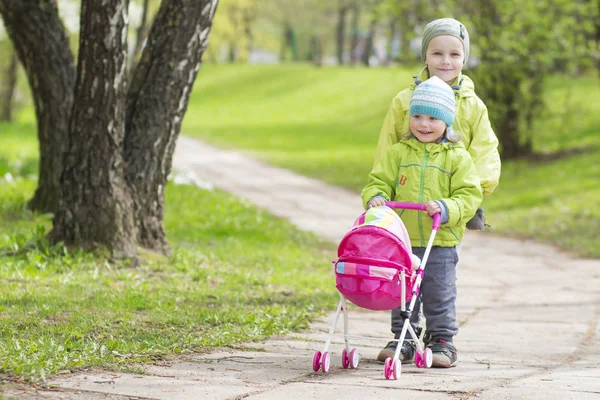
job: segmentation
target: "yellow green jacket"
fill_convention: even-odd
[[[375,166],[369,175],[369,180],[362,192],[363,205],[367,209],[368,202],[379,194],[389,201],[424,203],[431,200],[438,200],[444,203],[448,212],[448,221],[442,224],[435,238],[434,245],[444,247],[452,247],[459,244],[463,236],[466,224],[473,216],[482,200],[479,178],[475,167],[462,143],[423,143],[414,138],[399,141],[387,149],[380,163]],[[432,219],[423,211],[396,210],[407,228],[413,247],[426,247],[430,235]]]
[[[456,110],[454,122],[452,126],[453,130],[461,134],[463,143],[471,156],[478,172],[484,196],[490,195],[498,185],[501,169],[500,157],[498,151],[498,140],[491,127],[486,106],[480,98],[475,94],[473,81],[465,75],[460,75],[452,86],[454,90],[456,102]],[[386,150],[399,141],[409,130],[409,105],[413,90],[417,87],[415,82],[395,96],[389,108],[380,132],[375,158],[374,166],[380,162]],[[429,78],[429,71],[425,68],[418,77],[417,81],[423,81]]]

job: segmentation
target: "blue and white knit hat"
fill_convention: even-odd
[[[451,87],[439,78],[434,76],[419,84],[413,92],[410,102],[410,115],[419,114],[426,114],[443,120],[448,126],[452,125],[455,114],[455,98],[454,93]]]

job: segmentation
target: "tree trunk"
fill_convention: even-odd
[[[12,103],[17,82],[17,71],[18,61],[16,52],[14,50],[11,52],[10,63],[7,69],[5,77],[6,86],[3,95],[2,110],[0,114],[0,120],[8,122],[12,121]]]
[[[340,6],[338,13],[338,19],[336,39],[337,54],[338,64],[343,66],[344,62],[343,54],[344,52],[344,45],[346,33],[345,23],[347,10],[349,9],[345,6]]]
[[[320,67],[322,66],[322,48],[321,44],[320,39],[317,35],[312,35],[310,43],[310,47],[311,61],[315,66]]]
[[[362,58],[362,63],[368,67],[371,54],[372,54],[374,45],[374,38],[376,26],[377,21],[374,18],[371,22],[365,44],[365,49]]]
[[[133,221],[131,197],[125,184],[122,153],[125,130],[125,101],[127,49],[126,45],[128,0],[105,0],[101,3],[96,0],[82,0],[81,23],[75,100],[69,126],[69,138],[60,187],[61,201],[53,222],[52,240],[87,248],[100,244],[107,245],[114,258],[135,257],[135,228]]]
[[[242,18],[244,35],[246,36],[247,45],[247,53],[249,57],[254,47],[254,35],[252,29],[252,24],[256,17],[256,3],[249,9],[247,8],[243,10]]]
[[[59,183],[62,166],[62,157],[66,148],[70,112],[73,104],[73,89],[75,81],[75,67],[67,36],[59,17],[55,0],[0,0],[0,13],[19,59],[25,70],[30,84],[37,120],[39,147],[39,173],[38,186],[34,196],[27,205],[33,210],[43,212],[55,212],[58,207]]]
[[[298,61],[298,54],[297,49],[296,34],[292,26],[289,22],[285,22],[283,26],[283,38],[282,45],[280,51],[280,57],[281,61],[285,60],[287,50],[289,47],[290,53],[291,61]]]
[[[400,59],[402,64],[409,64],[416,58],[411,54],[410,43],[411,37],[410,33],[412,29],[409,19],[408,13],[403,13],[400,17],[400,21],[401,45],[401,53]]]
[[[237,46],[237,39],[233,39],[229,41],[228,48],[228,52],[227,61],[230,63],[235,63],[237,58],[238,51]]]
[[[175,0],[168,2],[163,2],[150,31],[141,59],[134,73],[127,98],[126,136],[125,141],[126,179],[132,190],[139,245],[147,248],[167,252],[168,246],[163,225],[163,209],[165,188],[171,168],[172,157],[192,88],[206,48],[218,0]]]
[[[594,23],[595,27],[595,39],[594,37],[595,45],[595,61],[596,67],[598,74],[599,79],[600,77],[600,22],[599,18],[596,18]],[[596,15],[600,16],[600,1],[597,2],[598,10],[598,14]]]
[[[149,0],[144,0],[141,21],[141,23],[137,30],[136,35],[136,41],[135,54],[134,58],[137,60],[141,52],[143,43],[145,38],[147,34],[147,19],[149,4]]]
[[[351,38],[350,55],[351,63],[353,64],[357,61],[355,55],[356,50],[358,46],[359,36],[360,6],[356,2],[352,8],[351,31]]]
[[[391,18],[389,28],[389,37],[386,56],[385,61],[385,65],[389,65],[391,62],[393,58],[392,51],[393,53],[393,44],[394,44],[397,31],[397,25],[398,19],[396,18]]]

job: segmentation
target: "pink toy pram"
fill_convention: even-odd
[[[390,310],[400,307],[404,312],[408,303],[408,314],[412,312],[418,295],[426,264],[435,236],[440,225],[440,214],[434,215],[431,235],[422,261],[413,254],[407,231],[399,216],[392,208],[419,210],[425,211],[425,204],[387,202],[385,207],[377,207],[369,209],[356,220],[351,230],[345,234],[338,247],[338,260],[333,262],[336,276],[336,286],[341,297],[323,351],[316,351],[313,358],[313,371],[328,372],[330,365],[330,355],[328,351],[335,328],[342,312],[344,316],[344,335],[345,347],[342,353],[342,368],[357,368],[359,361],[358,349],[349,347],[347,300],[362,308],[373,310]],[[415,364],[419,368],[429,368],[432,363],[432,354],[430,349],[424,348],[407,317],[397,343],[402,343],[408,332],[416,344]],[[384,365],[384,375],[386,379],[398,379],[401,372],[401,362],[399,358],[401,346],[397,346],[394,357],[387,359]]]

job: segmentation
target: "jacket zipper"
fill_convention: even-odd
[[[423,203],[423,195],[424,187],[425,171],[429,155],[429,151],[426,151],[423,163],[421,175],[420,191],[419,196],[419,203]],[[421,243],[421,247],[425,247],[425,242],[423,230],[422,216],[423,212],[418,212],[418,223],[420,235]]]
[[[459,237],[453,232],[452,228],[448,228],[450,232],[456,239],[460,241]]]

